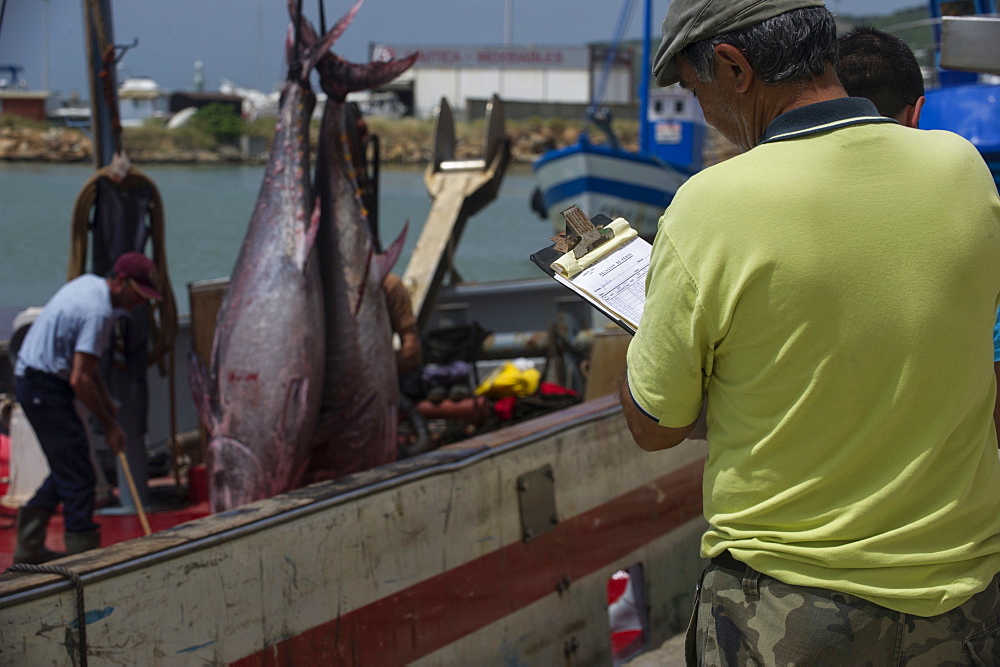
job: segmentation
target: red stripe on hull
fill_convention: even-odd
[[[698,461],[589,511],[562,521],[555,529],[528,543],[515,543],[353,611],[233,663],[239,667],[258,667],[298,664],[404,664],[431,653],[554,592],[565,574],[573,581],[590,574],[701,515],[703,462]]]

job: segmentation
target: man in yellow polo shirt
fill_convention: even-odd
[[[744,152],[690,178],[662,217],[653,248],[643,318],[628,352],[628,374],[621,392],[624,415],[639,446],[652,451],[675,446],[689,433],[706,399],[709,451],[705,466],[703,556],[713,560],[703,575],[689,642],[689,659],[703,664],[901,664],[911,659],[966,664],[997,659],[996,626],[1000,608],[1000,468],[993,417],[995,394],[992,330],[1000,300],[1000,201],[986,166],[973,146],[953,133],[918,131],[881,116],[869,100],[847,97],[834,70],[838,43],[833,18],[819,0],[672,0],[654,67],[659,86],[679,82],[698,97],[707,120]]]

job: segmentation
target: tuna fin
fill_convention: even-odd
[[[202,425],[209,433],[214,432],[217,422],[212,406],[214,402],[206,377],[205,370],[193,347],[188,353],[189,371],[189,382],[194,404]]]
[[[289,56],[289,63],[293,63],[293,58],[301,58],[303,67],[302,79],[308,78],[309,73],[351,23],[363,4],[364,0],[358,0],[346,14],[340,18],[334,26],[320,38],[310,22],[303,17],[299,18],[299,25],[305,48],[301,54],[295,53],[294,38],[294,30],[296,18],[298,11],[296,0],[288,0],[289,13],[292,20],[292,24],[286,46]]]
[[[359,312],[370,280],[381,286],[385,276],[389,273],[401,254],[407,233],[409,222],[407,221],[398,236],[384,253],[378,255],[374,251],[374,246],[370,244],[363,274],[364,278],[359,285],[356,302],[352,310],[355,318]]]
[[[316,424],[305,425],[308,409],[308,399],[310,387],[309,379],[305,377],[293,377],[289,382],[281,415],[278,423],[277,438],[286,443],[296,442],[303,432],[311,434],[315,428]]]
[[[407,234],[409,222],[408,220],[398,236],[384,253],[378,255],[373,259],[375,275],[376,279],[381,283],[385,276],[389,274],[401,255]]]
[[[209,471],[209,496],[213,513],[225,512],[239,506],[274,495],[266,483],[264,471],[259,459],[249,447],[239,441],[229,438],[213,438],[208,445],[206,453],[206,461]]]
[[[357,0],[353,6],[347,11],[327,33],[322,42],[329,42],[320,50],[324,52],[328,50],[334,41],[340,37],[353,20],[363,4],[364,0]]]
[[[308,224],[297,248],[296,259],[296,264],[299,270],[304,272],[308,260],[315,246],[320,220],[320,201],[317,196],[310,217]]]
[[[344,101],[348,93],[375,88],[387,84],[408,69],[417,60],[419,53],[414,53],[402,59],[373,62],[366,64],[351,63],[328,51],[316,66],[320,74],[321,87],[332,98],[339,101]]]
[[[375,255],[373,245],[369,245],[369,248],[365,263],[365,267],[362,274],[363,278],[359,284],[356,296],[356,303],[352,309],[353,315],[356,318],[359,313],[369,281],[372,277],[371,271],[373,258]]]

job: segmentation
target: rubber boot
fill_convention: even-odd
[[[90,550],[96,549],[100,547],[100,532],[96,530],[76,531],[67,531],[64,535],[67,550],[67,554],[75,554]]]
[[[410,425],[415,439],[405,450],[404,457],[414,456],[431,450],[433,446],[428,430],[427,424],[423,416],[415,404],[406,418]]]
[[[47,526],[52,513],[43,509],[24,506],[20,508],[17,515],[17,543],[14,555],[14,563],[41,564],[62,557],[65,553],[50,550],[45,547],[45,542]]]

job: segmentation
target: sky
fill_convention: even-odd
[[[192,90],[196,61],[202,61],[206,91],[216,91],[224,78],[241,87],[269,91],[284,78],[284,36],[289,23],[285,0],[111,0],[115,44],[139,43],[122,57],[118,75],[119,83],[125,76],[149,76],[167,91]],[[370,43],[453,46],[513,44],[542,46],[575,45],[611,40],[623,3],[598,0],[368,0],[332,50],[355,62],[367,62]],[[68,96],[75,92],[88,99],[83,26],[84,0],[0,0],[4,8],[0,34],[0,65],[21,65],[20,77],[33,89],[46,89]],[[834,14],[861,15],[883,14],[924,4],[919,0],[827,0]],[[327,26],[348,10],[350,0],[324,0]],[[642,2],[635,2],[636,8],[624,36],[634,38],[642,36]],[[653,0],[653,32],[657,34],[669,0]],[[305,0],[304,11],[315,24],[319,24],[319,0]],[[0,70],[0,79],[9,75]]]

